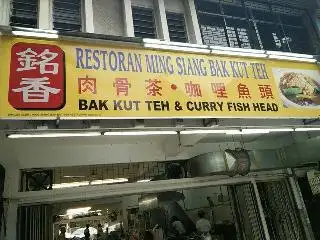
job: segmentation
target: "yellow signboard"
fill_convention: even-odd
[[[56,118],[204,118],[208,117],[235,118],[311,118],[320,116],[320,75],[317,66],[313,64],[238,57],[226,57],[209,54],[197,54],[159,51],[110,45],[83,43],[68,41],[51,41],[16,38],[2,36],[0,50],[1,57],[0,86],[1,96],[0,117],[11,119]]]

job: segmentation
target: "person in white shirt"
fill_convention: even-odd
[[[158,224],[156,224],[152,231],[152,232],[154,236],[154,240],[163,240],[165,239],[164,234],[162,227]]]
[[[211,239],[210,232],[211,228],[211,225],[209,221],[205,217],[205,213],[203,211],[199,211],[198,214],[199,219],[196,223],[196,228],[199,233],[206,239]]]

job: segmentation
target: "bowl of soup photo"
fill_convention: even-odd
[[[284,103],[288,107],[320,107],[320,83],[312,76],[302,72],[288,71],[281,72],[278,80],[281,97]]]

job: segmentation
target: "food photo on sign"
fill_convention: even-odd
[[[314,70],[310,70],[288,69],[279,68],[277,69],[272,69],[279,89],[280,96],[282,100],[285,107],[304,108],[306,107],[311,108],[320,108],[320,76],[319,71]]]

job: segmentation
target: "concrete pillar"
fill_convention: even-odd
[[[0,25],[4,26],[8,26],[9,25],[10,17],[10,0],[0,0]]]
[[[53,4],[52,0],[43,0],[39,1],[39,10],[38,25],[39,29],[44,29],[49,30],[53,28],[53,14],[52,8]]]
[[[185,0],[184,3],[186,20],[187,24],[188,31],[189,35],[190,43],[198,44],[202,44],[202,39],[200,29],[195,7],[194,0]]]
[[[170,39],[168,27],[166,14],[164,0],[154,0],[155,17],[157,28],[158,38],[161,39],[168,41],[170,41]]]
[[[93,10],[93,0],[84,0],[84,4],[85,22],[85,32],[90,33],[94,33],[94,29]]]
[[[122,0],[123,2],[123,15],[124,21],[123,19],[124,24],[124,28],[125,36],[128,37],[134,37],[134,27],[132,13],[132,1],[130,0]]]

